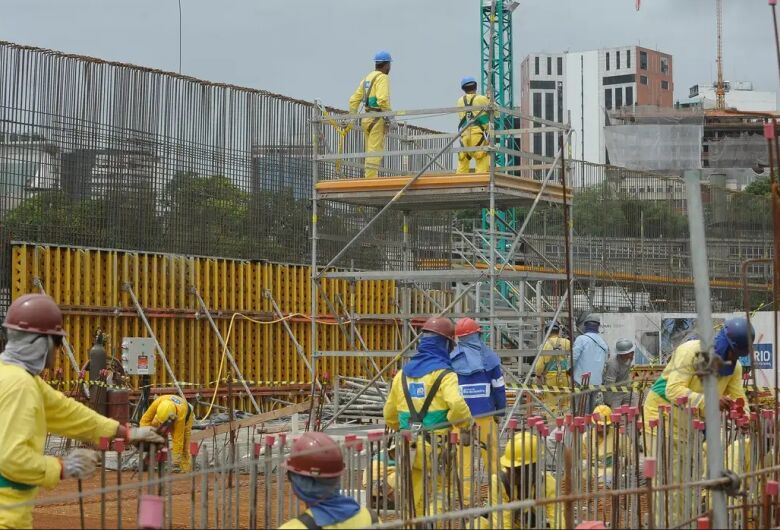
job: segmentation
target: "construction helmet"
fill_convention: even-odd
[[[441,317],[431,317],[426,320],[421,330],[435,333],[451,340],[454,340],[455,332],[455,327],[449,318]]]
[[[168,421],[172,418],[176,418],[178,414],[176,404],[169,399],[167,399],[159,404],[154,418],[156,423],[162,425]]]
[[[384,50],[377,52],[374,57],[374,63],[392,62],[392,58],[390,52],[385,50]]]
[[[63,316],[60,309],[51,297],[43,294],[26,294],[16,299],[9,307],[3,324],[4,328],[25,332],[63,337],[67,334],[63,329]]]
[[[629,339],[619,339],[616,343],[616,355],[624,355],[634,353],[635,349],[635,345],[633,341]]]
[[[535,464],[537,461],[537,438],[530,432],[515,433],[514,440],[514,453],[513,455],[511,442],[507,444],[504,450],[504,454],[500,459],[500,464],[505,467],[519,467],[524,465]]]
[[[603,404],[594,408],[593,415],[598,415],[598,419],[595,419],[595,423],[601,426],[610,425],[611,423],[612,409],[608,406]]]
[[[474,320],[470,318],[463,318],[458,320],[455,326],[455,336],[460,337],[476,333],[481,332],[481,328],[478,323]]]
[[[460,85],[462,89],[465,89],[465,87],[472,84],[476,85],[477,83],[476,79],[472,76],[465,76],[467,77],[463,77],[461,81],[461,85]]]
[[[549,330],[556,331],[554,332],[560,331],[560,325],[557,320],[550,320],[546,322],[545,327],[545,331]]]
[[[583,322],[585,323],[590,322],[596,323],[600,325],[601,324],[601,320],[599,316],[593,313],[588,315],[587,316]]]
[[[742,317],[735,317],[725,321],[723,328],[725,331],[725,335],[728,341],[730,348],[741,356],[746,356],[749,352],[749,346],[753,343],[755,336],[755,331],[752,325],[748,325],[746,318]]]
[[[290,472],[305,476],[326,478],[331,477],[337,477],[341,475],[345,467],[343,456],[340,448],[332,438],[323,432],[314,431],[305,433],[293,442],[290,454],[286,462],[286,469]]]

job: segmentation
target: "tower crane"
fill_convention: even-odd
[[[716,6],[717,40],[717,75],[716,98],[716,108],[719,110],[725,110],[725,87],[723,77],[722,37],[722,0],[716,0]]]

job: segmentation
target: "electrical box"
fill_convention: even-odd
[[[122,339],[121,348],[121,359],[123,368],[126,375],[153,375],[155,372],[155,339],[142,337],[126,337]]]

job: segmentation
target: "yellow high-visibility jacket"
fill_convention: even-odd
[[[481,130],[486,129],[489,123],[489,114],[485,111],[477,111],[476,113],[473,111],[464,111],[459,113],[459,128],[463,127],[472,117],[476,116],[477,120],[469,127],[477,127]],[[485,106],[490,104],[490,100],[486,96],[478,94],[466,94],[463,96],[459,97],[456,103],[457,107],[474,106]]]
[[[664,370],[649,392],[644,405],[644,411],[645,423],[658,418],[658,406],[662,404],[675,404],[678,397],[688,396],[688,406],[698,407],[704,414],[704,399],[702,382],[696,374],[694,364],[696,355],[701,349],[700,340],[691,340],[678,346]],[[748,402],[742,384],[742,365],[737,363],[734,372],[728,376],[717,376],[717,383],[718,397],[728,396],[735,400],[742,398],[745,404],[745,412],[749,413]],[[675,437],[679,435],[676,424],[674,427]]]
[[[513,519],[513,510],[506,510],[502,512],[493,512],[489,514],[489,519],[484,517],[479,518],[480,528],[501,528],[498,515],[502,513],[503,529],[509,529],[516,528]],[[545,514],[549,528],[558,529],[564,528],[563,511],[557,508],[555,503],[545,505]],[[497,492],[501,492],[501,503],[508,503],[519,499],[510,499],[505,487],[498,474],[493,473],[491,477],[490,485],[493,497],[493,503],[497,505],[498,501],[496,498]],[[556,497],[556,481],[553,475],[549,472],[545,472],[544,496],[533,495],[529,498],[536,499],[548,499]],[[537,520],[537,528],[545,528],[540,524]],[[508,473],[507,467],[503,472]]]
[[[326,529],[362,529],[367,528],[382,521],[377,517],[372,520],[371,512],[363,506],[358,513],[347,520],[331,525],[326,525],[321,528]],[[304,523],[297,518],[293,518],[282,525],[279,529],[307,529]],[[307,509],[304,513],[311,515],[311,511]]]
[[[102,416],[74,400],[55,390],[39,377],[31,375],[21,367],[0,362],[0,506],[33,500],[40,486],[51,488],[60,482],[61,465],[57,457],[43,455],[47,432],[84,441],[96,443],[103,437],[114,437],[119,425],[117,421]],[[0,509],[0,528],[32,527],[32,506],[10,510]]]
[[[349,109],[351,114],[357,113],[362,102],[365,107],[364,112],[375,111],[380,111],[385,112],[391,110],[390,101],[390,83],[389,76],[377,70],[370,73],[362,80],[349,100]]]
[[[188,402],[178,395],[162,395],[157,398],[149,407],[140,420],[140,426],[151,426],[155,417],[159,405],[165,401],[172,401],[176,407],[177,417],[174,423],[171,434],[172,438],[172,455],[174,463],[180,465],[183,471],[189,471],[191,468],[191,458],[189,450],[189,442],[191,434],[194,417],[192,410]]]
[[[428,428],[448,422],[453,426],[466,428],[470,426],[473,421],[469,407],[460,393],[458,378],[453,371],[444,376],[437,392],[423,420],[423,426]],[[408,429],[411,417],[402,386],[402,370],[394,377],[389,395],[384,407],[383,414],[387,426],[395,430]],[[443,370],[439,369],[431,372],[421,378],[407,377],[409,387],[422,384],[422,392],[412,392],[412,402],[416,410],[420,412],[426,397],[438,376]],[[449,427],[445,426],[435,431],[444,432]]]
[[[545,376],[545,384],[553,386],[569,386],[568,372],[570,361],[571,344],[569,339],[563,338],[556,336],[551,336],[544,344],[542,350],[554,352],[550,354],[544,354],[540,355],[536,363],[535,370],[536,375],[540,377]]]

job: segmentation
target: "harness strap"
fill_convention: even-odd
[[[309,530],[321,530],[321,526],[317,525],[313,517],[305,512],[301,514],[296,518]]]
[[[444,369],[436,378],[427,395],[420,411],[419,412],[415,409],[411,395],[409,391],[406,375],[403,371],[401,372],[402,380],[402,387],[407,406],[413,423],[422,423],[441,384],[445,376],[450,373],[453,373],[452,370]]]
[[[374,85],[379,76],[384,74],[378,71],[370,81],[367,90],[366,87],[366,82],[365,78],[363,82],[364,96],[363,101],[366,112],[371,112],[382,111],[377,107],[371,107],[369,104],[370,95]]]

